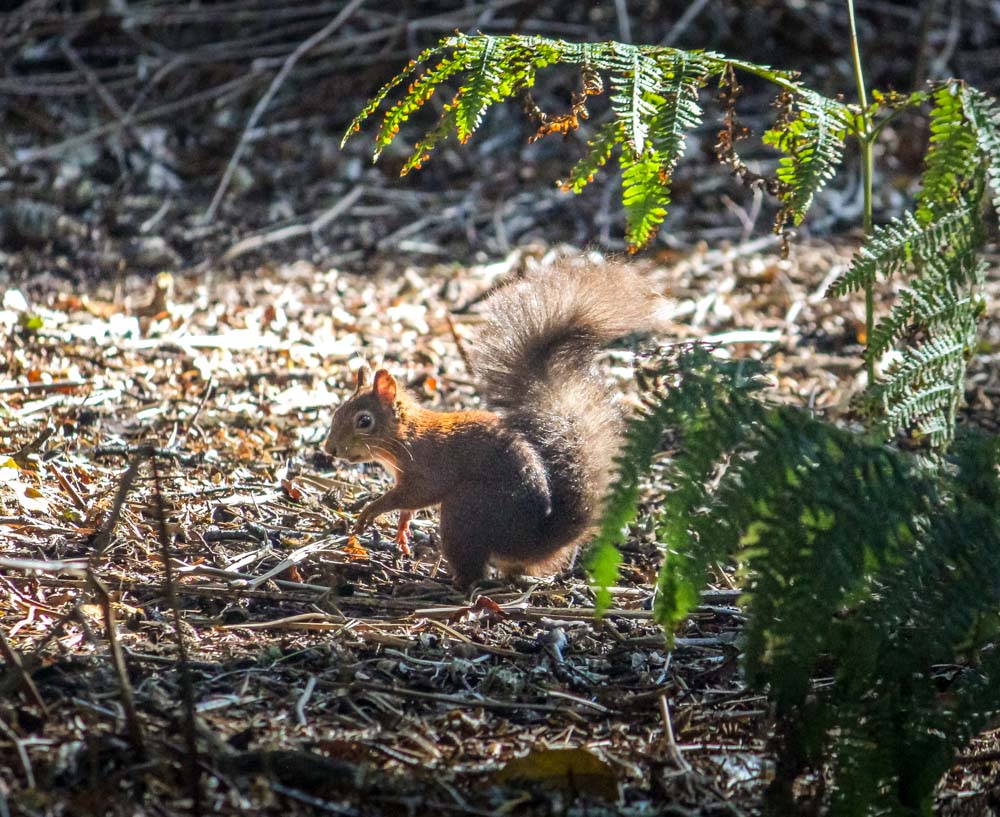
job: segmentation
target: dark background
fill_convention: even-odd
[[[103,276],[121,269],[175,269],[215,263],[247,237],[271,236],[260,250],[230,253],[224,263],[245,270],[277,256],[363,269],[380,259],[401,257],[419,262],[488,260],[535,239],[621,250],[623,225],[615,172],[607,171],[580,198],[558,192],[554,184],[580,155],[587,136],[607,112],[606,98],[594,101],[591,120],[580,132],[527,145],[532,127],[516,102],[492,108],[480,133],[464,148],[449,142],[421,172],[396,176],[409,145],[433,122],[441,94],[372,168],[369,161],[375,120],[341,152],[343,128],[371,95],[418,52],[454,30],[543,34],[576,41],[614,39],[705,49],[801,72],[805,83],[826,94],[856,98],[850,65],[846,2],[786,0],[666,2],[421,2],[390,4],[363,1],[290,71],[252,130],[217,210],[204,217],[252,111],[290,54],[349,5],[341,0],[279,3],[255,0],[194,4],[184,2],[70,3],[36,1],[20,4],[0,20],[0,247],[5,267],[16,276],[50,270],[68,275]],[[956,75],[995,95],[1000,89],[1000,3],[985,0],[861,1],[856,8],[868,86],[907,92],[930,79]],[[675,203],[652,249],[733,240],[767,232],[773,208],[742,189],[713,159],[718,113],[710,87],[705,93],[706,123],[693,137],[675,178]],[[886,130],[880,148],[876,196],[877,219],[896,213],[913,190],[927,133],[922,117],[908,115]],[[860,219],[858,172],[850,152],[841,173],[813,211],[804,231],[827,236],[856,226]],[[580,78],[573,70],[556,68],[543,73],[535,97],[546,112],[565,111]],[[773,89],[748,79],[739,111],[757,138],[770,120]],[[773,168],[773,156],[752,138],[741,149],[760,172]],[[326,221],[322,218],[359,185],[348,206]]]

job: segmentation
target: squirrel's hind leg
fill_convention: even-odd
[[[463,501],[463,497],[453,497],[447,502],[442,504],[440,526],[441,546],[443,553],[448,560],[455,587],[464,591],[485,577],[490,555],[489,544],[483,539],[481,531],[484,523],[476,518],[467,501]]]
[[[485,577],[488,564],[499,553],[509,551],[512,542],[517,542],[517,550],[527,549],[530,553],[532,544],[538,541],[541,512],[540,502],[524,502],[522,497],[500,498],[487,486],[470,482],[459,492],[451,494],[442,504],[440,529],[442,550],[449,563],[456,586],[466,588]]]

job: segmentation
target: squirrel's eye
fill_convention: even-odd
[[[370,413],[362,412],[357,415],[355,419],[355,426],[359,429],[368,429],[373,425],[374,419]]]

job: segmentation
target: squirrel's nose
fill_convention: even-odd
[[[337,446],[329,436],[324,442],[323,446],[323,450],[328,454],[333,457],[337,457]]]

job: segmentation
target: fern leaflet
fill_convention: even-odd
[[[831,294],[838,296],[860,289],[875,281],[877,273],[881,272],[886,279],[920,256],[932,256],[953,241],[961,241],[964,234],[974,229],[978,213],[970,204],[964,203],[953,210],[942,214],[934,221],[922,225],[913,214],[907,212],[900,218],[894,218],[887,224],[875,229],[853,260],[850,268],[830,288]]]
[[[935,105],[931,113],[931,131],[930,148],[926,157],[921,190],[917,200],[916,219],[923,224],[935,220],[937,214],[960,203],[965,194],[970,175],[969,170],[978,164],[976,133],[965,118],[963,100],[954,84],[945,84],[934,93]]]
[[[604,124],[587,144],[587,153],[572,169],[567,179],[559,182],[559,186],[562,190],[578,193],[589,183],[593,180],[597,171],[607,163],[615,145],[622,141],[622,126],[619,121],[614,120]]]
[[[970,122],[974,127],[979,148],[986,160],[988,177],[993,191],[992,203],[996,211],[1000,215],[1000,106],[995,99],[975,89],[963,86],[962,91],[963,109]]]
[[[765,133],[763,141],[787,154],[780,161],[777,173],[779,183],[778,194],[783,206],[775,220],[775,232],[781,232],[788,221],[797,226],[802,222],[815,194],[820,191],[834,175],[842,156],[847,127],[845,110],[842,104],[805,90],[796,95],[785,92],[782,97],[787,108],[786,113],[773,128]]]

